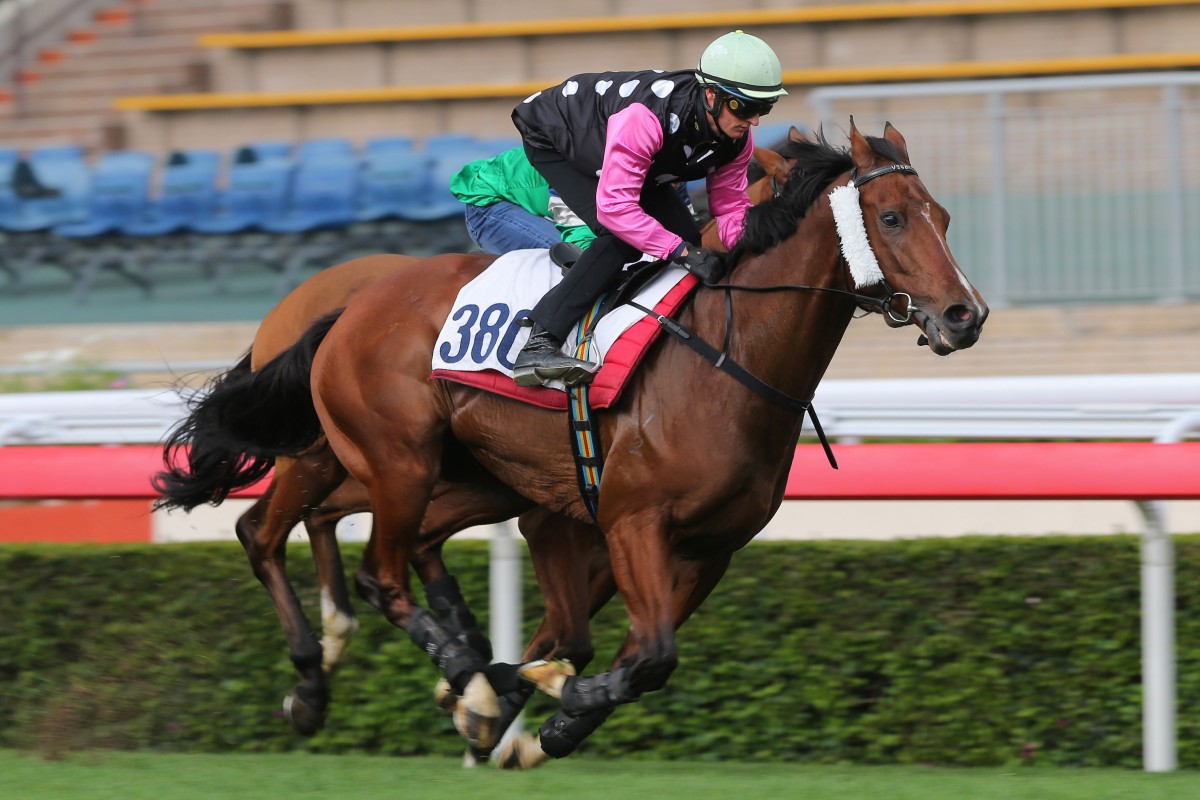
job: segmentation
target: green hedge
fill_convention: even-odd
[[[1136,537],[967,538],[886,542],[756,543],[739,553],[721,586],[679,634],[680,666],[666,689],[618,711],[582,751],[588,755],[665,758],[978,765],[1018,763],[1139,766],[1141,739],[1139,543]],[[9,546],[0,550],[0,746],[51,751],[96,747],[172,751],[284,751],[456,754],[462,743],[430,701],[435,672],[425,657],[373,610],[359,604],[363,626],[334,682],[334,702],[325,730],[308,740],[293,734],[278,710],[294,676],[274,611],[236,544],[159,546]],[[1188,767],[1200,764],[1200,620],[1196,615],[1200,537],[1178,537],[1179,762]],[[446,551],[466,593],[486,619],[486,544],[456,541]],[[624,635],[624,611],[614,602],[595,622],[601,669]],[[317,616],[311,565],[298,544],[290,563],[306,607]],[[527,633],[541,614],[532,585],[526,591]],[[553,710],[548,699],[536,698],[529,721],[534,727]],[[346,546],[347,563],[356,563],[361,547]]]

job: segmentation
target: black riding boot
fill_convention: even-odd
[[[564,342],[534,322],[528,341],[518,355],[514,363],[514,380],[517,385],[526,387],[544,385],[557,379],[569,387],[590,382],[599,365],[565,355],[560,351]]]

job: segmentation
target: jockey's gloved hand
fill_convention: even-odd
[[[713,284],[718,282],[725,276],[725,265],[723,257],[719,254],[705,248],[692,246],[688,248],[687,253],[671,259],[676,263],[682,266],[689,272],[695,275],[703,282],[707,284]]]

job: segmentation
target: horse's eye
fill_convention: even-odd
[[[885,226],[894,228],[900,226],[902,221],[900,216],[894,212],[886,212],[881,215],[881,220]]]

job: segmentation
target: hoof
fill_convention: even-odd
[[[475,673],[454,710],[453,717],[455,727],[473,749],[487,751],[494,748],[499,738],[499,704],[494,691],[483,673]]]
[[[537,689],[555,699],[560,699],[563,686],[567,677],[576,675],[574,666],[570,662],[557,660],[555,661],[534,661],[521,666],[518,670],[519,677],[534,685]]]
[[[315,734],[323,727],[325,719],[325,709],[320,709],[302,699],[294,690],[285,697],[283,704],[284,716],[296,732],[306,736]]]
[[[498,754],[496,760],[498,768],[508,770],[531,769],[546,761],[549,757],[541,747],[539,738],[526,733],[522,733],[511,737]]]
[[[437,707],[444,713],[449,716],[453,716],[459,703],[459,697],[453,690],[447,680],[443,678],[438,681],[434,691],[434,697]]]

